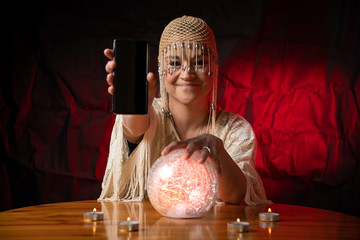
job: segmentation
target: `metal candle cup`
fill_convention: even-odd
[[[236,222],[228,222],[227,225],[227,230],[230,232],[248,232],[249,230],[249,226],[251,225],[247,222],[241,222],[238,218]]]
[[[99,221],[103,220],[104,216],[104,213],[102,212],[97,212],[95,207],[94,210],[91,212],[85,212],[83,215],[84,222],[85,221]]]
[[[275,222],[279,221],[279,215],[280,214],[271,212],[271,209],[269,208],[268,212],[259,213],[259,217],[260,221]]]
[[[122,221],[118,223],[118,230],[124,232],[129,232],[138,231],[139,229],[139,222],[137,221],[130,221],[130,219],[129,217],[127,221]]]

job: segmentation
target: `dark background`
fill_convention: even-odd
[[[360,117],[359,113],[360,73],[359,54],[360,32],[360,1],[323,0],[307,1],[265,0],[229,1],[171,1],[160,3],[153,1],[73,1],[50,1],[39,4],[34,2],[23,4],[16,2],[2,9],[1,73],[0,120],[0,210],[45,203],[89,199],[96,199],[100,194],[114,116],[111,112],[111,98],[108,94],[104,67],[107,61],[103,54],[105,48],[111,48],[113,38],[117,36],[149,41],[151,45],[151,70],[156,71],[157,48],[162,30],[172,19],[186,14],[202,18],[212,27],[217,41],[220,63],[219,103],[225,110],[240,113],[252,124],[258,140],[257,169],[263,180],[268,198],[278,203],[296,204],[340,211],[360,216]]]

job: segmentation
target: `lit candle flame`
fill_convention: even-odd
[[[240,218],[237,218],[237,222],[239,223],[240,222]]]
[[[94,207],[93,212],[96,212],[98,210],[95,208]]]
[[[130,221],[130,217],[128,217],[127,219],[128,223]]]
[[[268,208],[268,212],[271,213],[271,208]]]

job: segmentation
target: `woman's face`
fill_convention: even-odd
[[[212,87],[212,81],[209,72],[211,64],[207,48],[204,49],[200,43],[196,44],[192,41],[188,42],[183,42],[183,45],[178,41],[175,48],[173,43],[164,56],[165,83],[165,87],[169,95],[169,102],[174,101],[184,104],[203,104],[207,103]]]

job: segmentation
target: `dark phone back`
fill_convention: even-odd
[[[148,110],[148,84],[146,77],[148,70],[149,48],[147,41],[137,41],[114,39],[114,59],[116,63],[116,68],[114,72],[114,84],[115,90],[113,96],[113,105],[112,109],[114,114],[147,114]]]

